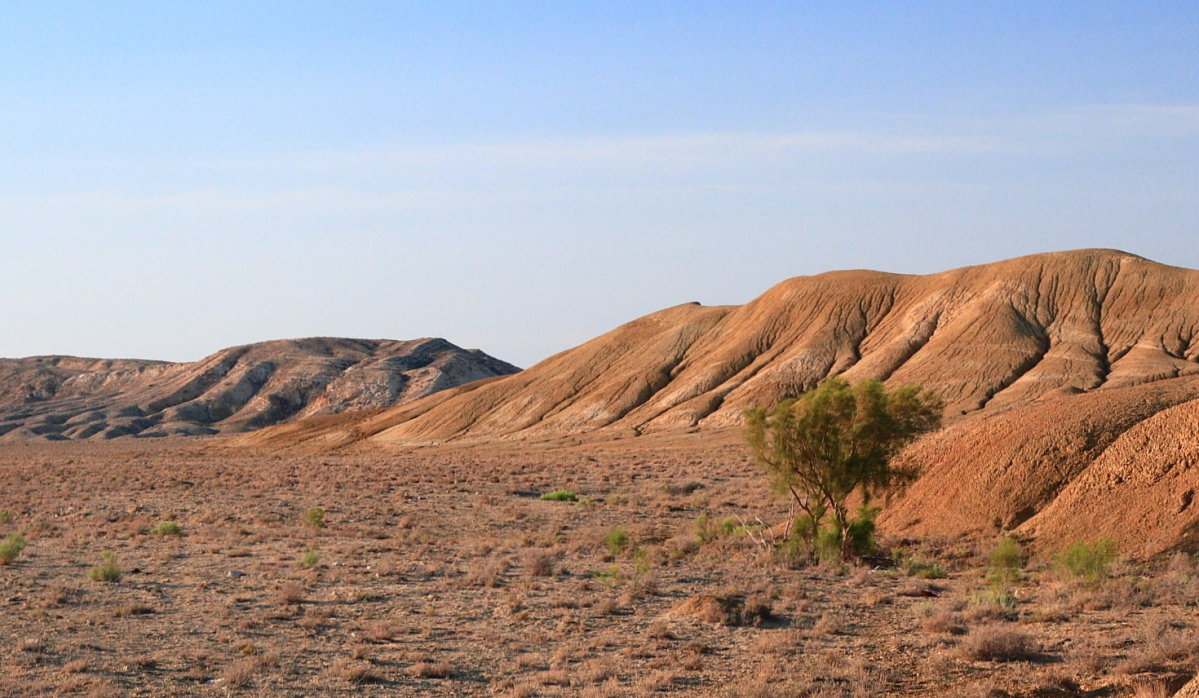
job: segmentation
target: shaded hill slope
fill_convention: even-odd
[[[267,342],[228,348],[194,363],[127,360],[106,360],[56,356],[0,360],[0,438],[11,440],[26,438],[73,439],[200,434],[251,430],[289,420],[324,414],[380,408],[406,403],[474,380],[517,372],[516,368],[476,350],[464,350],[440,338],[408,341],[313,338]]]

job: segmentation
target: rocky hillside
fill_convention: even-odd
[[[157,361],[88,359],[58,356],[0,360],[0,439],[74,439],[206,434],[244,431],[310,416],[395,406],[473,381],[516,372],[517,368],[477,350],[464,350],[440,338],[406,341],[311,338],[267,342],[229,348],[194,363],[173,363]]]

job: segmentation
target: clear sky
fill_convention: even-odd
[[[440,336],[526,366],[650,311],[684,302],[743,303],[787,277],[849,267],[923,273],[1049,250],[1112,246],[1177,266],[1199,267],[1199,4],[1183,2],[565,2],[154,2],[5,2],[0,35],[0,357],[55,353],[191,360],[236,343],[314,335],[405,338]]]

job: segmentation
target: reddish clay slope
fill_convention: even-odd
[[[922,477],[885,510],[880,524],[890,532],[918,536],[993,535],[1006,530],[1028,535],[1051,547],[1070,540],[1117,539],[1123,552],[1138,556],[1155,555],[1180,542],[1179,533],[1199,523],[1199,507],[1182,506],[1186,492],[1199,488],[1199,378],[1194,376],[1054,398],[1008,410],[981,414],[963,420],[912,445],[900,458],[921,468]]]

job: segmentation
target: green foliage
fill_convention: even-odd
[[[810,548],[817,551],[828,543],[828,535],[822,533],[825,516],[831,514],[842,556],[855,555],[855,545],[867,543],[873,534],[873,515],[858,517],[859,524],[855,532],[849,531],[854,521],[846,505],[851,494],[858,492],[867,506],[875,496],[887,494],[911,481],[917,475],[913,470],[896,466],[891,462],[899,450],[921,434],[939,427],[943,405],[938,397],[915,386],[888,390],[878,381],[865,381],[852,386],[841,378],[830,378],[797,399],[785,400],[769,410],[761,406],[746,411],[746,441],[755,460],[766,472],[772,491],[791,498],[808,522],[806,530]]]
[[[540,497],[541,500],[550,501],[568,501],[573,502],[578,501],[578,497],[573,491],[566,489],[556,489],[550,492],[544,493]]]
[[[906,553],[900,553],[895,556],[904,575],[922,579],[942,579],[948,576],[944,568],[937,562],[918,554]]]
[[[1072,576],[1089,584],[1094,584],[1108,577],[1110,573],[1110,566],[1117,556],[1117,549],[1113,540],[1104,539],[1092,543],[1078,542],[1070,545],[1062,554],[1060,559],[1061,563]]]
[[[621,527],[617,527],[609,532],[605,539],[605,545],[611,555],[615,556],[619,555],[625,551],[629,544],[629,538],[625,530]]]
[[[634,572],[635,577],[639,578],[645,575],[652,569],[653,563],[650,558],[648,551],[644,548],[638,548],[632,552]]]
[[[606,568],[595,572],[594,575],[597,581],[607,586],[614,587],[620,585],[624,578],[619,565],[613,564]]]
[[[91,581],[108,582],[116,582],[120,580],[123,574],[123,570],[117,565],[115,554],[111,551],[103,551],[101,556],[102,560],[101,564],[88,570],[87,576]]]
[[[305,526],[314,529],[321,529],[326,526],[325,517],[325,511],[320,508],[313,507],[306,511],[303,518]]]
[[[7,509],[0,509],[0,524],[10,524],[14,519],[14,515],[12,511]]]
[[[0,544],[0,566],[8,565],[17,559],[23,550],[27,547],[27,543],[22,534],[17,531],[8,535]]]
[[[696,519],[693,525],[696,541],[702,545],[722,538],[745,534],[746,530],[735,517],[724,517],[716,519],[711,518],[707,513],[702,513]]]
[[[825,525],[820,527],[815,537],[813,549],[816,557],[823,562],[841,561],[842,557],[842,538],[841,533],[837,528]]]
[[[1015,611],[1017,604],[1016,598],[1010,592],[1005,589],[991,589],[973,594],[971,600],[975,605],[991,606],[1004,613],[1010,613]]]
[[[998,541],[995,548],[988,554],[987,578],[990,583],[997,586],[1017,583],[1022,580],[1023,573],[1024,555],[1020,545],[1017,541],[1007,536],[1002,536]]]
[[[849,551],[854,555],[861,557],[875,552],[877,547],[874,535],[876,528],[875,520],[881,509],[876,506],[869,506],[863,505],[859,510],[857,517],[850,520],[846,533]]]
[[[150,535],[163,536],[183,536],[183,529],[175,522],[171,521],[167,521],[159,524],[150,529]]]
[[[320,555],[315,551],[308,551],[302,555],[298,563],[299,566],[305,568],[312,568],[317,566],[320,561]]]

